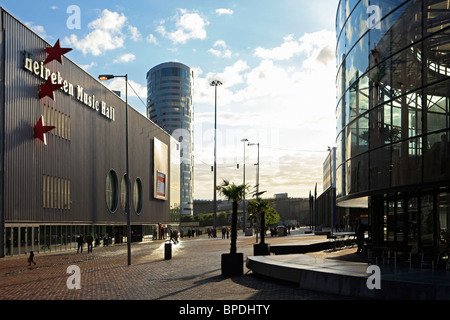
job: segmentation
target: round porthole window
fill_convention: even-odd
[[[118,183],[117,176],[114,170],[110,170],[107,175],[106,180],[106,191],[105,193],[107,206],[110,211],[114,213],[117,208],[118,198]]]
[[[142,210],[142,203],[143,205],[142,196],[142,184],[140,179],[138,177],[135,181],[134,185],[133,194],[133,201],[135,212],[138,214],[140,214]]]

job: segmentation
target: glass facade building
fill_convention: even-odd
[[[193,110],[192,96],[193,94],[193,72],[190,68],[183,64],[175,62],[167,62],[156,66],[149,70],[147,74],[147,114],[148,118],[157,124],[179,141],[181,147],[180,154],[180,205],[181,215],[193,215],[193,132],[192,128]]]
[[[336,51],[337,67],[336,86],[337,94],[336,117],[337,122],[336,155],[336,194],[338,207],[365,206],[368,211],[369,244],[391,248],[406,248],[413,254],[422,255],[425,250],[432,249],[436,261],[448,253],[450,213],[450,152],[448,139],[450,129],[450,1],[436,0],[340,0],[337,10],[336,22],[337,44]]]

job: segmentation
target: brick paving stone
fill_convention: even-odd
[[[194,238],[183,238],[180,243],[172,246],[172,259],[164,261],[164,242],[156,241],[132,244],[132,264],[127,266],[127,245],[121,245],[94,248],[93,253],[84,252],[79,254],[75,251],[54,253],[36,254],[35,259],[37,265],[28,267],[25,255],[0,259],[0,300],[169,300],[182,301],[205,300],[347,300],[351,298],[326,294],[307,290],[299,289],[297,285],[263,278],[256,276],[244,267],[244,275],[240,277],[225,278],[221,276],[221,254],[229,251],[230,239],[209,239],[205,236]],[[77,265],[81,271],[81,290],[67,289],[67,280],[71,274],[65,273],[70,265]],[[245,257],[253,254],[254,237],[245,237],[243,235],[238,238],[237,248]],[[266,238],[267,242],[273,244],[306,241],[315,237],[294,236]]]

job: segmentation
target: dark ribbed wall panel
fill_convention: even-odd
[[[125,223],[126,219],[120,200],[120,182],[126,171],[125,154],[125,104],[123,100],[107,89],[97,80],[64,56],[62,65],[54,60],[45,66],[55,73],[59,71],[62,78],[74,85],[74,97],[60,90],[55,91],[55,101],[47,97],[39,99],[39,85],[45,81],[24,68],[24,51],[31,53],[33,61],[42,61],[46,59],[45,47],[54,46],[43,40],[3,10],[5,38],[2,44],[5,50],[6,62],[4,66],[6,79],[4,88],[5,100],[4,108],[5,116],[4,126],[5,146],[4,165],[5,171],[4,183],[5,189],[4,198],[5,222],[121,223]],[[142,181],[143,193],[143,208],[141,214],[136,214],[131,202],[132,223],[166,223],[170,222],[169,211],[169,201],[155,200],[152,195],[152,169],[153,155],[152,142],[154,137],[169,145],[170,136],[134,109],[128,107],[129,119],[129,151],[131,190],[137,176]],[[70,140],[54,134],[47,134],[47,146],[33,137],[35,124],[43,113],[44,104],[70,117]],[[43,199],[43,175],[70,180],[70,209],[56,209],[44,208]],[[115,109],[115,121],[104,117],[100,113],[77,100],[77,85],[83,87],[85,92]],[[117,173],[119,185],[119,202],[116,211],[111,213],[107,207],[105,196],[106,175],[112,169]]]

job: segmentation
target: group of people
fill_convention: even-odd
[[[216,230],[215,228],[212,229],[208,228],[207,230],[208,238],[215,238],[217,237]]]
[[[197,237],[201,235],[201,230],[192,229],[188,229],[187,234],[187,235],[190,239],[191,235],[193,237],[197,236]],[[181,235],[183,238],[184,234],[184,233],[183,230]]]
[[[77,253],[83,252],[83,245],[85,241],[87,243],[88,253],[92,253],[94,239],[90,232],[87,237],[86,235],[86,239],[84,239],[83,234],[80,234],[79,237],[78,236],[76,240],[77,244]]]
[[[229,227],[223,227],[222,230],[222,239],[225,239],[225,235],[228,240],[231,231]]]

